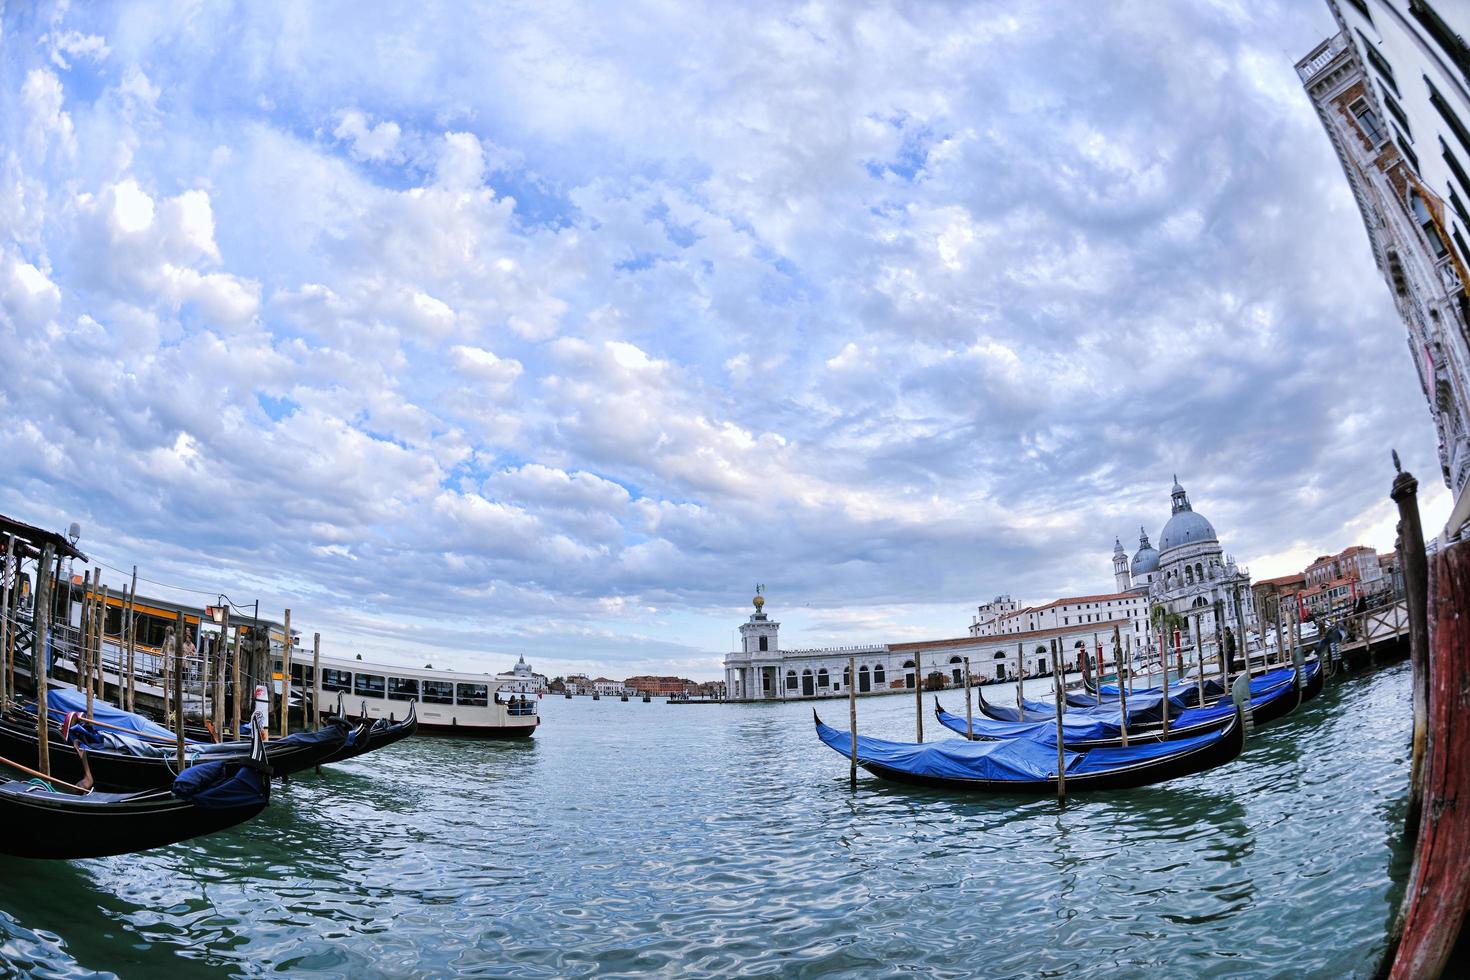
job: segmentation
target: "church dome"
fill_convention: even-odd
[[[1184,545],[1218,541],[1215,530],[1208,520],[1193,510],[1187,494],[1176,477],[1171,491],[1172,505],[1172,515],[1161,533],[1160,550],[1165,553]]]
[[[1159,567],[1159,552],[1153,548],[1146,533],[1141,527],[1140,546],[1132,559],[1131,570],[1133,577],[1156,572]]]
[[[1198,513],[1191,510],[1181,510],[1173,515],[1166,524],[1161,535],[1161,550],[1165,552],[1186,545],[1204,542],[1213,542],[1217,540],[1216,531],[1208,520]]]

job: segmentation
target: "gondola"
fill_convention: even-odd
[[[394,722],[389,719],[379,719],[363,722],[353,729],[347,741],[337,753],[324,761],[323,765],[337,763],[373,752],[413,735],[417,729],[416,705],[411,702],[408,715],[401,721]]]
[[[72,741],[85,747],[97,790],[126,791],[167,788],[179,773],[176,744],[140,739],[78,721],[64,734],[61,726],[49,725],[50,769],[61,780],[77,783],[83,776],[82,761]],[[294,734],[264,743],[265,758],[273,777],[280,778],[321,764],[344,744],[349,733],[346,725],[334,723],[317,732]],[[0,716],[0,756],[36,769],[38,761],[38,739],[33,704],[28,709]],[[213,761],[231,761],[250,756],[251,742],[185,743],[185,767]]]
[[[84,794],[62,791],[41,780],[13,781],[0,785],[0,852],[13,857],[52,859],[84,859],[142,851],[217,832],[243,823],[262,811],[270,798],[269,773],[263,745],[256,739],[244,757],[192,766],[173,780],[169,787],[130,793],[93,792]]]
[[[959,740],[914,744],[857,736],[857,764],[878,777],[910,784],[985,793],[1052,794],[1057,792],[1058,756],[1056,748],[1029,738],[989,742]],[[1066,791],[1070,792],[1134,788],[1209,770],[1235,759],[1244,748],[1247,728],[1246,686],[1242,684],[1234,717],[1215,732],[1188,739],[1115,748],[1099,748],[1063,754]],[[813,711],[818,738],[839,754],[849,758],[853,745],[852,734],[825,726]]]
[[[1056,747],[1055,707],[1050,721],[1004,722],[985,717],[968,719],[944,711],[935,698],[935,717],[945,728],[978,741],[998,741],[1023,738]],[[1067,748],[1079,751],[1123,746],[1122,731],[1118,718],[1075,716],[1064,713],[1062,737]],[[1176,741],[1202,735],[1220,728],[1233,716],[1234,704],[1226,702],[1204,708],[1187,709],[1171,716],[1167,741]],[[1259,694],[1251,693],[1249,702],[1255,724],[1265,724],[1289,713],[1298,706],[1304,695],[1304,687],[1294,682],[1294,676]],[[1129,724],[1128,745],[1166,741],[1162,724],[1136,728]],[[1243,690],[1251,689],[1241,678]]]
[[[1021,709],[993,704],[985,700],[982,689],[976,688],[980,714],[998,721],[1041,721],[1054,718],[1056,704],[1023,699]],[[1129,727],[1141,727],[1162,723],[1162,692],[1151,694],[1141,693],[1129,703]],[[1070,707],[1065,709],[1068,716],[1094,718],[1118,718],[1121,712],[1120,702],[1110,702],[1094,707]],[[1178,714],[1190,706],[1190,701],[1181,694],[1170,695],[1170,715]]]

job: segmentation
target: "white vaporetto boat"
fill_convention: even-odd
[[[321,704],[324,711],[334,710],[340,696],[344,714],[353,719],[399,719],[416,703],[419,734],[498,739],[530,737],[539,725],[538,698],[506,690],[507,682],[490,675],[372,663],[358,660],[321,656]],[[315,690],[311,665],[293,662],[293,685],[306,694]]]

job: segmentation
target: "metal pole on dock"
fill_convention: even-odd
[[[291,675],[291,658],[293,645],[291,627],[291,610],[286,608],[284,616],[284,631],[285,635],[282,658],[282,672],[280,714],[280,733],[283,738],[289,734],[289,706]]]
[[[1066,796],[1065,785],[1065,750],[1063,730],[1062,686],[1061,681],[1061,664],[1059,660],[1059,641],[1054,637],[1050,642],[1050,647],[1055,705],[1056,733],[1058,755],[1057,792],[1059,801],[1065,801]]]
[[[1123,679],[1124,669],[1121,648],[1121,639],[1119,627],[1115,626],[1113,630],[1113,641],[1120,699],[1120,720],[1121,740],[1123,747],[1128,747],[1128,688]],[[1131,670],[1127,672],[1131,675]]]
[[[856,695],[856,671],[855,656],[849,656],[849,677],[848,690],[850,737],[850,788],[855,790],[857,786],[857,718]]]
[[[315,632],[313,638],[313,686],[312,690],[313,720],[313,730],[319,730],[321,725],[320,698],[321,693],[320,672],[320,632]],[[853,695],[851,683],[849,686],[849,692],[850,700]],[[851,662],[853,658],[850,658],[850,678],[855,675],[851,675]]]
[[[923,711],[921,673],[921,663],[922,659],[921,652],[916,650],[914,658],[914,681],[916,713],[916,742],[923,743]]]
[[[37,562],[37,584],[33,617],[35,628],[32,649],[32,671],[36,689],[38,738],[38,768],[49,777],[48,672],[47,649],[50,630],[51,576],[51,564],[54,553],[54,545],[48,543],[43,546],[42,553]]]
[[[963,662],[966,703],[967,737],[973,739],[972,695],[971,686],[970,663],[969,658],[965,657]]]
[[[127,699],[126,709],[130,712],[134,711],[136,683],[135,673],[136,617],[135,612],[137,585],[137,566],[133,565],[127,610],[126,640],[127,644]]]
[[[182,684],[184,663],[183,656],[184,640],[186,625],[184,613],[181,608],[176,614],[176,623],[173,656],[173,697],[175,705],[175,716],[177,756],[177,770],[182,772],[185,762],[185,751],[184,710]]]

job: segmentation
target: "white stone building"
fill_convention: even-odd
[[[1171,495],[1171,515],[1163,529],[1158,550],[1153,547],[1145,529],[1140,528],[1139,547],[1131,560],[1117,538],[1112,558],[1115,592],[1062,598],[1036,607],[1019,607],[1006,595],[981,606],[969,629],[972,637],[1002,637],[1037,631],[1086,627],[1116,620],[1126,621],[1121,633],[1134,651],[1153,650],[1158,646],[1151,627],[1152,608],[1156,605],[1188,617],[1191,623],[1198,618],[1202,637],[1212,644],[1218,615],[1222,616],[1221,629],[1236,631],[1235,603],[1239,602],[1247,630],[1254,628],[1249,575],[1224,553],[1212,524],[1192,508],[1187,494],[1176,478]]]
[[[1340,161],[1363,218],[1372,253],[1407,330],[1409,350],[1439,435],[1439,456],[1444,479],[1457,501],[1447,528],[1453,535],[1470,517],[1470,437],[1466,416],[1470,386],[1470,307],[1465,288],[1470,257],[1470,69],[1470,6],[1460,0],[1327,0],[1339,30],[1297,63],[1296,69]]]
[[[545,676],[534,672],[521,655],[511,670],[497,675],[497,681],[501,682],[500,690],[507,693],[526,694],[544,694],[548,689],[548,682]]]

